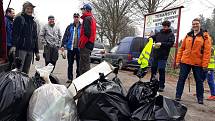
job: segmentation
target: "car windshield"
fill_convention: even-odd
[[[112,53],[116,52],[117,48],[118,50],[118,45],[114,46],[110,51],[110,53]]]
[[[101,44],[95,43],[94,48],[103,49],[104,49],[104,46]]]

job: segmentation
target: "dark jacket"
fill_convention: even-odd
[[[81,27],[81,32],[79,46],[80,48],[84,48],[85,47],[91,50],[93,49],[95,40],[96,38],[96,21],[91,12],[86,12],[80,17],[83,19],[83,23]]]
[[[34,22],[34,17],[26,15],[27,14],[21,14],[21,15],[16,17],[14,21],[13,27],[12,38],[13,46],[15,46],[17,50],[31,51],[32,52],[39,53],[38,46],[38,40],[37,29],[37,25],[35,21]]]
[[[160,29],[162,30],[153,36],[152,37],[155,43],[160,42],[161,42],[161,44],[160,48],[156,49],[154,47],[153,52],[153,54],[152,54],[155,59],[162,60],[167,60],[169,55],[170,49],[173,45],[175,40],[175,38],[174,34],[173,34],[171,29],[167,30],[168,31],[163,31],[163,29]]]
[[[67,49],[71,50],[73,47],[73,37],[75,24],[73,23],[68,26],[67,27],[64,34],[61,47],[67,48]],[[78,34],[77,32],[78,38],[78,43],[80,39],[80,34],[81,24],[80,22],[78,28]]]
[[[10,47],[12,46],[12,37],[13,23],[13,18],[9,16],[6,15],[5,18],[6,27],[6,31],[7,35],[6,33],[7,37],[6,35],[7,39],[7,46]]]

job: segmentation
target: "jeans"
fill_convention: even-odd
[[[163,60],[153,59],[152,61],[151,74],[151,78],[155,75],[156,75],[158,69],[159,75],[159,87],[161,88],[165,88],[165,69],[167,61],[168,60]]]
[[[67,75],[69,80],[73,80],[73,68],[74,60],[76,59],[76,66],[77,64],[76,73],[76,77],[80,76],[80,72],[79,67],[80,63],[79,65],[80,59],[80,52],[78,48],[74,48],[73,50],[69,50],[67,51],[68,65],[68,70]],[[77,57],[75,58],[73,57]]]
[[[203,97],[204,89],[203,85],[204,79],[203,80],[204,76],[204,72],[202,68],[203,67],[194,66],[186,64],[181,63],[180,65],[180,69],[179,78],[177,83],[176,92],[176,98],[181,98],[184,88],[185,82],[187,78],[189,73],[191,70],[192,69],[194,76],[194,78],[196,82],[196,92],[198,101],[203,101]]]
[[[212,96],[215,96],[215,89],[214,76],[214,71],[212,70],[205,72],[205,79],[203,80],[207,79],[210,90]]]

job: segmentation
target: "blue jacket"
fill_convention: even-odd
[[[75,26],[73,22],[72,24],[71,24],[67,27],[63,37],[62,43],[61,47],[67,48],[68,50],[72,50],[73,48],[73,44],[72,46],[73,42],[73,38],[74,30],[74,26]],[[79,22],[78,30],[78,34],[77,32],[78,36],[78,42],[79,44],[80,35],[80,31],[81,25]]]
[[[7,42],[7,46],[10,47],[12,46],[12,37],[13,23],[13,18],[9,17],[10,16],[5,16],[6,30],[7,35],[6,33]]]

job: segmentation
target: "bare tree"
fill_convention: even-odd
[[[130,12],[130,10],[134,5],[135,1],[131,0],[91,0],[92,3],[94,7],[96,13],[95,17],[97,18],[97,23],[98,33],[103,36],[104,34],[109,41],[111,47],[113,46],[119,41],[120,37],[120,33],[124,30],[125,30],[128,25],[133,22],[129,19],[129,17],[128,16]]]
[[[126,29],[123,29],[120,33],[119,38],[121,41],[124,37],[131,36],[135,36],[136,30],[136,28],[131,25],[129,25],[124,28]]]
[[[163,10],[169,7],[175,3],[176,2],[180,0],[167,0],[169,1],[165,0],[136,0],[135,3],[136,1],[136,5],[139,10],[140,13],[141,11],[142,15],[143,15],[147,13],[148,13],[157,12],[155,11],[159,8],[163,8],[161,9]]]

